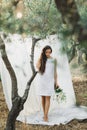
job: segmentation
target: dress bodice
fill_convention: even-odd
[[[50,63],[50,65],[54,65],[54,58],[47,58],[46,64],[49,63]],[[51,63],[52,63],[53,64],[51,64]]]
[[[49,76],[47,77],[51,76],[54,76],[54,58],[47,58],[45,69],[45,71],[42,76]]]

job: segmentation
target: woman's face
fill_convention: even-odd
[[[45,52],[46,56],[49,57],[50,57],[51,51],[51,49],[47,49]]]

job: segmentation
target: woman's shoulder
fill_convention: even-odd
[[[56,58],[52,56],[49,58],[55,60]]]
[[[57,59],[55,57],[51,57],[50,59],[53,63],[57,63]]]
[[[47,59],[50,59],[56,61],[57,59],[56,58],[51,56],[51,57]]]
[[[56,57],[52,57],[53,60],[56,61],[57,61],[57,58]]]

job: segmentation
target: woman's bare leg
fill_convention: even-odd
[[[48,121],[48,113],[50,105],[50,96],[46,96],[45,99],[45,110],[44,117],[44,121]]]
[[[42,96],[42,104],[44,115],[45,113],[45,96]]]

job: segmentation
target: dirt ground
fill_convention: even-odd
[[[23,123],[17,121],[16,124],[16,130],[38,130],[36,129],[41,130],[87,130],[87,121],[86,119],[82,121],[80,121],[75,119],[71,121],[68,124],[64,125],[60,124],[60,125],[49,126],[35,125],[27,125]],[[72,76],[72,80],[76,96],[77,102],[77,104],[83,105],[87,106],[87,75],[83,76],[85,75],[81,75],[79,76]],[[8,109],[5,102],[3,91],[2,86],[0,81],[0,130],[3,130],[5,128],[7,115],[8,115]]]

